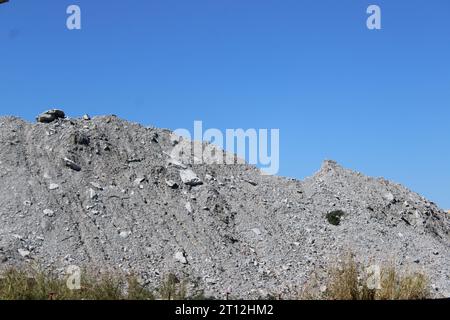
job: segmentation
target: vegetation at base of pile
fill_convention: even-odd
[[[172,274],[168,275],[159,288],[151,291],[140,284],[137,278],[133,276],[121,277],[110,275],[105,275],[98,277],[92,277],[85,274],[81,275],[80,289],[69,289],[66,279],[59,278],[40,271],[30,270],[25,271],[14,269],[9,269],[1,273],[0,278],[0,300],[153,300],[157,299],[168,300],[184,300],[189,299],[186,294],[185,283],[180,281]]]
[[[353,255],[349,254],[336,266],[331,268],[327,279],[325,285],[320,286],[319,290],[310,287],[304,289],[300,296],[301,299],[340,300],[419,300],[431,298],[428,279],[423,273],[417,272],[402,272],[392,265],[384,265],[379,267],[379,281],[375,281],[373,270],[355,261]]]
[[[81,276],[80,289],[76,290],[69,289],[66,278],[59,278],[40,271],[30,270],[25,271],[14,269],[9,269],[0,273],[0,300],[153,300],[157,299],[166,300],[182,300],[207,299],[201,294],[193,297],[187,295],[187,281],[181,281],[173,274],[168,274],[157,289],[151,290],[140,284],[137,277],[131,276],[104,275],[97,277],[90,276],[85,271]],[[392,265],[384,265],[379,268],[379,282],[373,282],[373,274],[367,272],[368,267],[356,262],[353,255],[349,254],[335,266],[331,267],[326,278],[313,285],[305,287],[298,298],[310,300],[417,300],[431,298],[428,279],[424,274],[417,272],[402,273]]]

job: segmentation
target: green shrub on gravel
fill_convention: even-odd
[[[341,210],[337,210],[327,213],[326,217],[329,223],[335,226],[336,226],[340,224],[342,217],[346,214]]]

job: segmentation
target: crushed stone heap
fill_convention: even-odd
[[[450,219],[448,214],[429,201],[400,185],[381,179],[371,178],[344,168],[332,161],[326,161],[315,175],[302,181],[260,174],[257,168],[247,165],[225,165],[185,164],[170,156],[174,143],[173,135],[167,130],[148,128],[110,116],[74,119],[53,113],[54,117],[47,114],[35,125],[14,117],[0,117],[0,268],[36,264],[49,271],[63,274],[69,265],[136,274],[144,285],[155,287],[169,272],[191,280],[189,290],[205,290],[206,295],[221,298],[229,291],[234,298],[258,298],[272,295],[292,297],[307,283],[313,273],[325,272],[344,253],[351,251],[362,261],[393,261],[399,266],[421,270],[429,276],[435,295],[450,297]]]

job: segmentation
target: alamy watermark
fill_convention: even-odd
[[[82,27],[81,22],[81,10],[80,6],[72,4],[72,5],[68,6],[66,12],[69,16],[67,17],[66,24],[67,29],[72,30],[81,30]],[[367,7],[366,13],[370,15],[366,21],[366,25],[369,30],[381,30],[381,10],[380,6],[372,4]]]
[[[371,14],[370,15],[367,19],[366,24],[368,29],[371,30],[380,30],[381,28],[381,8],[377,5],[370,5],[367,9],[367,14]]]
[[[75,265],[70,265],[66,270],[67,279],[66,281],[66,285],[69,290],[80,290],[81,288],[81,268]]]
[[[280,133],[279,129],[227,129],[223,132],[218,129],[212,128],[204,130],[202,121],[194,121],[193,135],[189,129],[179,129],[175,130],[171,137],[173,148],[169,154],[172,159],[183,164],[227,164],[229,165],[246,163],[260,167],[263,174],[274,175],[278,173],[280,166],[279,156],[280,138]]]
[[[382,289],[381,284],[381,269],[379,265],[372,265],[367,268],[366,269],[366,277],[367,275],[366,281],[366,285],[368,289],[373,290],[380,290]]]
[[[66,21],[66,25],[67,29],[72,30],[80,30],[82,26],[81,25],[81,8],[77,5],[71,5],[67,7],[66,13],[69,15]]]

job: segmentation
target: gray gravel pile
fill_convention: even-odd
[[[450,296],[450,216],[419,195],[397,184],[381,179],[370,178],[343,168],[332,161],[325,161],[317,173],[304,181],[261,175],[258,169],[247,165],[224,165],[186,164],[170,156],[172,148],[181,142],[170,131],[145,127],[110,116],[78,119],[69,119],[53,110],[53,115],[41,117],[42,122],[34,124],[12,117],[0,117],[0,268],[33,264],[61,274],[71,265],[137,274],[141,282],[150,287],[156,287],[163,277],[172,272],[190,280],[189,291],[204,290],[206,295],[223,298],[227,292],[238,298],[263,298],[269,295],[292,297],[316,274],[319,279],[342,254],[351,251],[361,260],[379,263],[388,261],[405,268],[424,271],[430,278],[433,292],[436,296]]]

